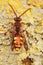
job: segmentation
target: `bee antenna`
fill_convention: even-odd
[[[18,16],[20,17],[24,14],[29,10],[31,11],[31,8],[29,8],[26,10],[20,15]]]
[[[16,17],[17,17],[17,15],[15,11],[10,3],[7,4],[12,8],[12,9]]]

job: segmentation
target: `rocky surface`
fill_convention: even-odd
[[[0,65],[28,65],[28,63],[26,64],[21,61],[27,58],[27,57],[33,60],[33,64],[32,62],[31,65],[43,65],[43,7],[42,6],[43,4],[41,6],[40,4],[42,3],[38,4],[37,0],[35,3],[35,0],[34,1],[30,0],[11,0],[7,1],[9,0],[4,0],[4,3],[3,0],[0,0]],[[22,46],[19,51],[16,51],[15,48],[13,52],[11,49],[11,45],[10,47],[12,41],[12,37],[10,32],[7,32],[6,35],[4,34],[8,29],[13,30],[13,26],[10,24],[8,23],[11,22],[15,22],[13,18],[14,18],[15,15],[14,14],[12,10],[8,4],[8,2],[12,5],[17,14],[19,15],[28,8],[31,8],[31,12],[30,10],[25,13],[21,18],[22,18],[22,21],[20,21],[26,24],[23,24],[21,30],[25,30],[30,34],[25,33],[27,32],[22,33],[24,36],[28,45],[28,50],[27,52],[22,44]],[[43,0],[39,0],[39,1],[43,3]]]

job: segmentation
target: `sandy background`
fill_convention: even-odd
[[[26,59],[27,57],[33,59],[33,63],[30,65],[43,65],[43,0],[35,0],[37,1],[33,0],[0,0],[0,65],[26,65],[22,63],[22,60]],[[14,19],[15,16],[12,10],[8,4],[8,2],[12,5],[18,16],[24,11],[28,8],[31,8],[31,12],[30,10],[25,13],[21,18],[22,18],[22,21],[20,21],[25,23],[25,24],[23,24],[21,30],[25,30],[28,31],[32,36],[33,34],[33,39],[28,33],[28,36],[26,32],[22,33],[26,39],[28,46],[29,49],[28,50],[27,52],[22,44],[22,46],[20,50],[18,51],[17,52],[14,48],[14,51],[11,51],[11,46],[10,45],[12,41],[11,33],[9,32],[6,33],[6,35],[4,35],[4,31],[5,33],[8,29],[13,30],[13,26],[10,24],[8,23],[11,22],[15,22]],[[30,23],[30,27],[28,24],[26,24],[27,23]]]

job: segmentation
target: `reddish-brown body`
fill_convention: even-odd
[[[21,47],[23,43],[23,38],[20,34],[16,34],[14,38],[14,43],[13,43],[16,50],[19,50]]]
[[[16,50],[19,50],[21,47],[23,43],[24,45],[24,39],[20,33],[21,24],[19,19],[21,19],[17,17],[16,19],[15,17],[15,21],[16,21],[14,24],[15,30],[13,30],[17,32],[13,35],[13,40],[12,47],[12,51],[15,47]],[[13,31],[13,33],[14,33],[14,32]]]
[[[23,43],[25,48],[27,50],[28,50],[28,46],[26,42],[26,40],[22,35],[21,33],[20,35],[20,30],[22,25],[21,21],[22,19],[20,17],[29,10],[31,10],[31,8],[29,8],[25,11],[18,17],[12,6],[8,3],[9,5],[12,9],[16,17],[14,18],[15,22],[13,25],[14,29],[12,32],[12,36],[13,40],[12,41],[11,47],[12,51],[15,47],[16,50],[19,50],[21,47]],[[16,30],[16,34],[15,32]],[[23,30],[23,32],[24,32],[24,31]]]

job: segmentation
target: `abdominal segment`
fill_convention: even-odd
[[[15,37],[14,38],[14,46],[16,50],[19,50],[21,47],[23,43],[23,38],[19,35]]]

